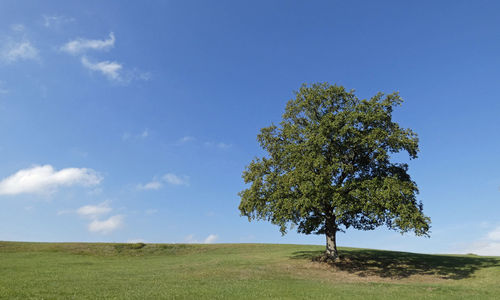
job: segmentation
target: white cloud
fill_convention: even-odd
[[[491,231],[487,234],[488,239],[495,241],[496,241],[500,242],[500,226]]]
[[[121,215],[114,215],[116,216],[112,216],[105,220],[101,221],[97,220],[93,220],[88,226],[89,231],[103,234],[107,234],[118,229],[122,227],[124,223],[123,221],[124,217]]]
[[[142,190],[157,190],[163,187],[165,183],[173,185],[182,185],[189,186],[189,177],[187,176],[180,176],[172,173],[168,173],[164,175],[159,179],[155,178],[151,181],[147,183],[143,184],[139,184],[137,185],[137,189]]]
[[[81,60],[82,65],[88,69],[93,71],[97,71],[100,72],[110,80],[120,81],[122,79],[120,75],[120,70],[122,69],[122,65],[116,62],[104,61],[99,62],[95,63],[89,61],[86,57],[82,57]]]
[[[179,176],[172,173],[166,173],[162,178],[164,181],[170,184],[175,185],[189,185],[189,177],[185,176]]]
[[[8,177],[0,181],[0,195],[34,194],[55,192],[60,186],[72,186],[76,185],[87,186],[93,186],[99,184],[103,178],[98,173],[91,169],[85,168],[68,168],[57,171],[50,165],[45,165],[41,166],[37,166],[27,169],[23,169]]]
[[[103,51],[108,50],[114,47],[116,39],[114,33],[110,32],[108,39],[100,40],[92,40],[80,38],[75,39],[68,42],[59,48],[60,51],[68,53],[72,55],[82,55],[81,62],[84,67],[92,71],[100,72],[110,80],[116,81],[122,84],[127,84],[134,80],[138,80],[147,81],[151,79],[151,73],[147,72],[143,72],[136,69],[124,69],[123,65],[115,61],[93,61],[85,56],[89,50],[96,50]],[[49,22],[60,19],[53,17],[45,17],[46,24],[51,24]]]
[[[149,136],[149,130],[147,129],[145,129],[141,134],[140,136],[143,138],[145,138]]]
[[[472,253],[481,255],[492,256],[500,256],[500,225],[489,232],[480,240],[473,243],[472,242],[472,246],[465,250],[466,253]]]
[[[138,70],[134,70],[132,73],[133,80],[134,79],[145,81],[149,81],[152,77],[152,76],[151,72],[143,72]]]
[[[139,184],[137,187],[138,189],[143,190],[156,190],[160,189],[163,185],[161,182],[154,180],[150,182],[145,184]]]
[[[102,215],[109,213],[112,209],[108,204],[107,202],[104,202],[97,205],[86,205],[81,207],[76,211],[78,215],[85,217],[90,217],[88,218],[94,219]]]
[[[47,15],[43,15],[44,22],[43,25],[48,28],[58,28],[63,24],[71,22],[73,22],[76,20],[73,18],[69,18],[64,16],[56,15],[49,16]]]
[[[104,40],[92,40],[79,38],[71,41],[62,46],[60,50],[68,53],[73,55],[83,53],[87,50],[107,50],[114,47],[115,41],[115,37],[113,32],[111,32],[108,39]]]
[[[204,241],[205,244],[209,244],[214,243],[218,240],[218,235],[212,234],[210,234]]]
[[[22,60],[36,60],[39,58],[38,54],[38,50],[32,45],[30,41],[26,40],[20,41],[10,41],[6,42],[4,46],[0,52],[0,59],[6,63],[13,63]]]
[[[111,216],[103,220],[102,217],[110,213],[112,209],[109,205],[109,201],[106,201],[96,205],[86,205],[79,208],[75,210],[61,210],[57,212],[57,215],[72,214],[76,214],[80,216],[89,220],[89,222],[87,227],[90,232],[94,232],[103,234],[107,234],[122,227],[124,224],[124,215],[117,215]]]

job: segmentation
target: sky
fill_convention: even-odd
[[[380,228],[373,231],[348,230],[337,235],[338,246],[371,248],[430,253],[474,253],[484,255],[500,255],[500,89],[500,25],[498,1],[64,1],[21,1],[5,0],[0,2],[0,240],[67,242],[248,243],[325,244],[325,236],[296,234],[293,230],[283,237],[276,226],[266,222],[251,222],[240,216],[238,192],[245,188],[241,174],[252,158],[265,155],[256,140],[259,129],[280,121],[285,105],[303,83],[327,82],[355,90],[358,98],[368,98],[379,92],[399,92],[405,103],[394,111],[394,120],[418,133],[421,147],[418,159],[409,161],[409,173],[418,184],[425,214],[432,218],[431,238],[417,237]]]

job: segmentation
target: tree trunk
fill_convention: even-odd
[[[337,227],[335,223],[335,218],[326,221],[326,252],[325,254],[327,259],[330,259],[335,261],[338,257],[338,253],[336,245],[336,237]]]

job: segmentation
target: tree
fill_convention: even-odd
[[[398,93],[386,95],[379,93],[367,100],[358,99],[352,91],[347,91],[341,86],[323,83],[302,86],[294,98],[288,102],[279,127],[274,125],[261,129],[257,139],[268,155],[261,158],[256,158],[248,165],[243,173],[244,182],[251,185],[239,193],[241,200],[239,207],[242,216],[247,216],[249,220],[256,219],[266,220],[279,226],[282,234],[286,233],[288,228],[296,227],[300,234],[326,234],[326,258],[336,260],[338,256],[336,245],[336,232],[343,232],[350,227],[361,230],[372,230],[382,225],[402,233],[412,231],[418,236],[429,236],[430,218],[424,215],[422,203],[417,201],[418,188],[408,173],[408,164],[392,162],[394,154],[405,150],[411,159],[417,158],[418,148],[418,137],[412,130],[402,128],[392,120],[392,109],[403,102]]]

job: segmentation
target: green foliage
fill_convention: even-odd
[[[408,173],[408,164],[391,162],[391,154],[406,151],[411,159],[418,157],[418,137],[412,130],[403,128],[392,120],[392,109],[403,102],[398,93],[386,95],[379,93],[367,100],[358,99],[352,91],[347,91],[341,86],[323,83],[302,86],[294,98],[288,102],[280,126],[272,125],[261,130],[258,140],[262,148],[268,152],[267,156],[254,159],[243,173],[244,182],[251,185],[240,193],[241,201],[239,208],[242,214],[250,219],[265,219],[279,226],[284,235],[290,226],[297,226],[298,232],[308,234],[312,233],[321,234],[327,231],[329,222],[334,232],[352,227],[361,230],[370,230],[382,225],[401,232],[413,231],[417,235],[428,235],[430,219],[424,215],[422,203],[417,201],[418,188]]]

